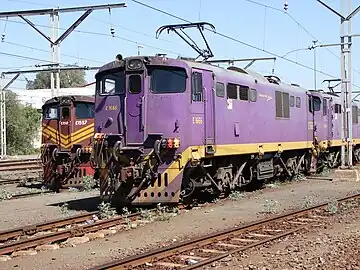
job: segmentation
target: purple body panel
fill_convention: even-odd
[[[286,90],[290,93],[295,93],[295,96],[300,97],[301,101],[301,108],[290,107],[290,119],[276,119],[275,114],[275,91],[279,86],[259,82],[255,84],[254,79],[236,80],[228,76],[216,76],[216,80],[227,83],[236,83],[248,86],[257,90],[257,102],[252,102],[237,100],[229,100],[219,97],[215,97],[216,127],[217,144],[232,144],[255,143],[278,142],[291,142],[312,140],[307,132],[308,123],[307,102],[307,96],[305,92],[297,91],[296,87],[291,87],[281,88],[282,91]],[[292,128],[296,125],[297,129]]]
[[[99,133],[99,132],[111,134],[123,134],[123,117],[124,105],[123,107],[124,101],[124,97],[119,95],[100,96],[97,94],[95,102],[95,133]]]
[[[215,150],[223,146],[272,143],[280,143],[291,142],[295,149],[300,149],[297,144],[304,148],[311,148],[315,135],[319,142],[331,140],[335,141],[340,139],[341,115],[335,112],[335,104],[340,104],[340,97],[320,92],[309,91],[298,86],[285,84],[281,82],[273,83],[266,78],[256,73],[246,70],[228,70],[207,64],[176,59],[153,57],[146,61],[146,65],[180,67],[185,69],[187,74],[186,91],[179,93],[154,93],[151,88],[150,78],[145,67],[142,71],[142,89],[140,93],[129,93],[129,74],[126,75],[127,86],[125,94],[108,96],[96,95],[96,103],[95,132],[121,134],[125,136],[126,145],[142,145],[147,138],[154,135],[166,138],[180,138],[180,147],[177,152],[185,155],[178,160],[161,164],[158,171],[162,178],[141,192],[140,196],[135,199],[135,203],[154,202],[166,202],[178,197],[182,179],[183,170],[188,161],[192,158],[190,147],[213,145]],[[226,87],[227,83],[232,83],[248,87],[256,92],[256,100],[227,99]],[[290,108],[290,118],[277,117],[276,106],[276,91],[287,93],[294,101]],[[192,96],[192,72],[201,74],[203,96],[201,100],[193,101]],[[321,109],[312,113],[309,109],[309,99],[312,96],[320,97],[321,103]],[[216,96],[216,82],[222,82],[225,86],[225,97]],[[360,124],[353,124],[353,138],[357,138],[360,133]],[[322,106],[325,98],[327,102],[327,107]],[[238,154],[235,149],[231,154]],[[205,156],[204,152],[198,154]],[[115,66],[114,63],[107,66]],[[147,151],[152,150],[148,146]]]

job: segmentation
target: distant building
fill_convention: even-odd
[[[9,90],[17,94],[20,102],[25,105],[30,105],[34,108],[38,109],[40,112],[44,103],[51,98],[51,89],[44,89],[26,90],[12,89],[10,86],[8,90]],[[93,83],[85,86],[86,87],[70,88],[63,88],[59,89],[58,96],[73,95],[95,95],[95,84]],[[33,146],[36,148],[40,148],[41,144],[41,121],[39,124],[39,131],[38,136],[34,137]]]
[[[20,102],[24,104],[30,105],[34,108],[40,110],[42,106],[47,100],[51,98],[51,89],[44,89],[26,90],[12,89],[10,86],[8,90],[9,90],[17,94]],[[91,84],[84,87],[72,88],[60,88],[58,96],[73,95],[95,95],[95,84]]]

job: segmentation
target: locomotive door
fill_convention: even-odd
[[[126,144],[129,145],[143,144],[144,138],[144,124],[145,118],[143,107],[145,103],[144,99],[143,74],[132,74],[127,76],[128,84],[128,90],[126,95],[125,108],[126,114],[125,118],[126,128]]]
[[[316,143],[318,143],[326,139],[328,134],[327,133],[327,127],[325,130],[324,126],[328,123],[327,118],[325,122],[324,117],[324,111],[322,108],[322,102],[320,97],[313,95],[312,94],[309,98],[309,107],[311,114],[312,112],[313,120],[313,138],[315,143],[315,136],[317,138],[317,142]]]
[[[70,150],[71,142],[71,113],[70,106],[60,106],[60,117],[59,126],[60,124],[59,130],[60,151],[65,151]]]
[[[192,75],[191,80],[192,84],[191,91],[191,100],[192,132],[196,137],[192,136],[193,142],[205,145],[206,154],[213,154],[215,151],[214,144],[215,146],[215,127],[214,104],[213,78],[213,74],[211,71],[196,69],[192,69]],[[201,138],[198,134],[200,133],[202,134]]]
[[[324,115],[326,111],[326,114],[324,118],[324,119],[327,124],[327,127],[324,129],[327,130],[327,140],[332,140],[333,138],[334,133],[333,129],[334,127],[333,120],[333,116],[334,112],[333,109],[333,105],[332,98],[325,98],[323,99]]]

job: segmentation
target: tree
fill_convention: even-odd
[[[67,88],[83,86],[86,83],[85,78],[85,71],[83,70],[63,70],[65,71],[60,71],[60,87],[63,88]],[[37,72],[35,79],[32,81],[30,80],[27,82],[26,89],[30,90],[33,89],[50,89],[51,85],[50,72],[39,72],[38,74]],[[55,78],[55,73],[54,76]]]
[[[39,137],[39,131],[40,127],[41,115],[35,108],[21,104],[17,98],[16,94],[10,91],[6,91],[6,116],[7,150],[8,154],[11,155],[32,154],[36,152],[33,146],[33,139]]]

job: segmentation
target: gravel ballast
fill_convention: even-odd
[[[262,218],[267,215],[283,212],[287,210],[308,207],[312,205],[346,196],[360,190],[360,182],[348,181],[338,181],[310,180],[286,185],[273,185],[273,187],[245,194],[238,194],[231,196],[233,200],[227,199],[214,204],[205,205],[199,208],[188,211],[182,210],[180,214],[166,221],[157,221],[131,230],[118,233],[112,236],[82,244],[74,247],[61,248],[57,250],[40,252],[33,256],[27,256],[14,258],[6,262],[1,263],[6,270],[15,267],[21,269],[86,269],[92,266],[144,251],[150,248],[158,247],[193,237],[232,227]],[[34,200],[32,205],[39,205],[38,210],[32,210],[30,201],[23,204],[27,209],[19,213],[12,211],[16,217],[11,217],[14,223],[16,219],[20,220],[29,218],[29,211],[33,211],[34,215],[39,211],[44,216],[43,208],[45,204],[37,197],[26,200]],[[6,209],[2,208],[1,216],[6,217]],[[21,204],[18,200],[16,209],[21,209]],[[9,201],[8,206],[13,202]]]

